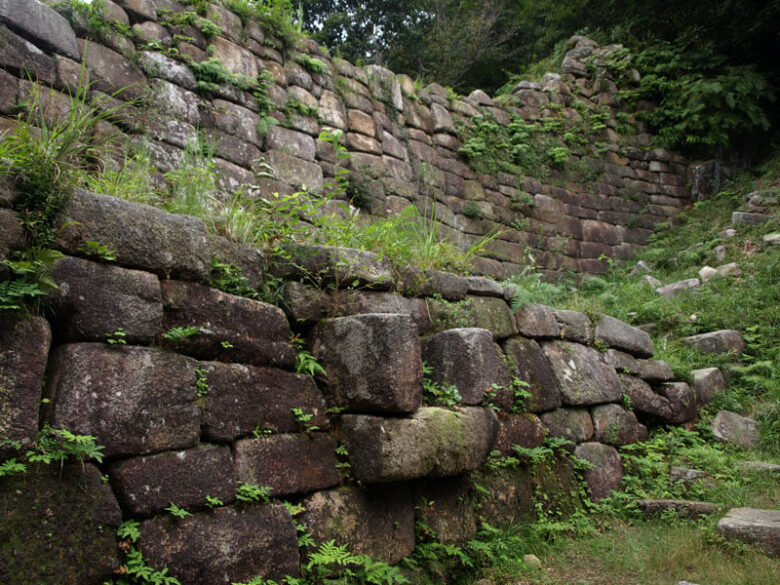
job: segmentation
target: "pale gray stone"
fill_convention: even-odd
[[[780,557],[780,510],[767,510],[748,508],[736,508],[729,511],[725,518],[721,519],[718,524],[718,529],[726,538],[739,540],[758,546],[771,556]]]
[[[693,347],[703,353],[717,354],[732,353],[739,357],[744,351],[745,347],[743,339],[740,333],[735,330],[721,330],[682,338],[683,342]]]
[[[745,417],[729,411],[721,410],[714,418],[712,424],[712,431],[716,439],[726,442],[735,444],[745,449],[750,449],[756,447],[760,442],[760,430],[758,422],[750,418]]]

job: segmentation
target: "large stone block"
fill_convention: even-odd
[[[73,255],[79,255],[90,240],[106,246],[115,252],[118,264],[149,271],[161,276],[207,281],[210,274],[210,253],[204,225],[200,220],[189,216],[171,214],[153,207],[127,201],[114,197],[77,190],[58,215],[55,244],[62,250]]]
[[[424,535],[443,543],[461,543],[471,539],[477,534],[477,521],[475,509],[472,503],[472,493],[473,487],[467,476],[459,476],[452,478],[431,479],[419,481],[415,487],[415,513],[417,521],[424,527]]]
[[[76,60],[80,60],[80,55],[75,33],[66,19],[50,7],[38,0],[4,0],[0,5],[0,21],[19,34],[29,39],[46,50],[55,52]]]
[[[235,498],[236,480],[230,449],[226,446],[213,447],[201,447],[184,451],[162,453],[146,457],[133,458],[116,463],[108,469],[113,490],[126,513],[133,516],[146,516],[164,511],[172,503],[189,510],[205,508],[206,496],[216,497],[229,505]]]
[[[474,309],[473,318],[475,327],[487,329],[493,333],[493,337],[498,340],[513,336],[518,333],[517,325],[514,317],[507,303],[501,298],[477,296],[466,296],[471,302]]]
[[[618,401],[621,395],[620,381],[614,369],[604,363],[600,353],[592,348],[564,341],[543,343],[544,351],[550,361],[553,373],[558,382],[560,387],[564,405],[587,405]]]
[[[623,466],[620,456],[614,447],[595,442],[580,444],[575,450],[574,455],[591,463],[593,467],[585,471],[584,478],[592,500],[598,501],[609,495],[612,491],[618,487],[623,475]]]
[[[363,483],[373,483],[405,480],[422,477],[437,477],[455,475],[478,467],[483,464],[495,441],[498,423],[495,413],[489,408],[468,407],[452,410],[430,407],[421,409],[409,418],[383,418],[365,415],[343,415],[341,422],[342,434],[349,453],[350,462],[355,477]]]
[[[726,381],[719,368],[712,367],[694,370],[691,373],[693,380],[692,386],[697,398],[698,404],[701,406],[710,402],[715,394],[726,390],[727,386]]]
[[[38,430],[38,413],[40,405],[41,391],[51,340],[51,333],[48,322],[40,317],[23,316],[5,313],[0,315],[0,441],[21,441],[23,449],[30,448]],[[12,455],[11,450],[0,446],[0,460]]]
[[[595,440],[601,442],[618,446],[646,440],[647,436],[647,428],[638,422],[634,413],[624,409],[616,404],[608,404],[594,407],[591,412],[595,430]]]
[[[683,342],[703,353],[719,354],[732,353],[738,357],[744,352],[745,346],[742,336],[737,330],[720,330],[682,338]]]
[[[594,432],[593,420],[589,411],[583,408],[558,408],[558,409],[542,414],[541,419],[550,436],[563,438],[568,440],[575,444],[590,440],[593,436]]]
[[[322,167],[316,163],[298,158],[280,150],[271,150],[267,152],[267,162],[275,169],[277,178],[282,181],[296,187],[300,187],[316,191],[322,188],[324,181]]]
[[[172,344],[177,351],[202,359],[213,359],[226,358],[234,362],[242,362],[257,365],[277,365],[283,367],[292,367],[295,362],[295,352],[290,342],[291,331],[283,311],[277,307],[263,302],[233,295],[202,285],[180,281],[164,280],[161,284],[164,308],[163,329],[192,326],[201,328],[199,332]]]
[[[334,487],[339,483],[338,460],[335,452],[337,445],[333,438],[326,435],[316,434],[309,436],[298,434],[285,434],[256,439],[246,439],[236,442],[233,447],[235,464],[238,480],[247,483],[271,487],[271,496],[304,493]]]
[[[696,396],[694,392],[687,383],[681,382],[669,382],[656,387],[655,391],[668,400],[671,411],[671,416],[668,420],[673,423],[681,423],[693,420],[696,416],[697,412],[697,403]]]
[[[196,362],[180,355],[155,349],[128,346],[114,347],[96,343],[79,343],[59,346],[53,354],[49,368],[47,393],[51,401],[50,423],[56,428],[65,428],[75,433],[94,436],[107,457],[145,454],[166,450],[192,447],[199,441],[199,412],[196,403]]]
[[[452,384],[458,389],[464,405],[476,405],[481,403],[485,397],[485,393],[495,384],[506,386],[510,381],[509,370],[498,354],[490,331],[476,328],[459,328],[444,331],[426,338],[422,343],[422,356],[427,365],[432,368],[431,379],[439,384]]]
[[[535,490],[534,475],[529,467],[507,468],[491,471],[484,468],[471,473],[472,482],[480,488],[475,491],[474,498],[479,507],[480,516],[487,522],[496,527],[507,527],[520,522],[532,520],[535,516],[534,496]]]
[[[148,565],[160,569],[167,566],[172,576],[189,585],[227,585],[238,582],[246,582],[258,576],[279,581],[285,576],[298,576],[300,561],[295,526],[289,513],[282,504],[270,504],[262,507],[237,508],[225,507],[183,519],[177,519],[167,516],[146,521],[141,524],[140,548]]]
[[[306,511],[301,520],[318,543],[334,539],[337,543],[349,543],[351,552],[355,554],[363,554],[393,564],[412,553],[415,543],[414,520],[414,505],[408,484],[369,485],[361,488],[346,486],[333,490],[317,492],[303,501]]]
[[[64,466],[39,464],[29,468],[26,473],[0,477],[0,554],[0,582],[10,585],[39,585],[43,583],[61,585],[95,585],[111,580],[120,565],[119,554],[115,532],[122,520],[120,509],[110,489],[101,480],[101,472],[93,465],[68,464]]]
[[[343,407],[352,412],[410,413],[420,408],[422,393],[422,369],[417,328],[410,316],[395,314],[365,314],[328,320],[319,324],[316,330],[313,352],[320,360],[327,373],[327,381],[323,391],[331,405]]]
[[[208,362],[200,365],[206,372],[207,393],[203,398],[203,435],[208,440],[218,442],[231,442],[237,438],[251,434],[255,430],[286,433],[304,430],[291,410],[299,407],[304,413],[314,415],[307,423],[323,429],[329,427],[324,400],[313,379],[308,376],[270,368],[262,368],[238,364],[227,364],[216,362]]]
[[[672,417],[672,413],[671,406],[668,399],[654,392],[648,383],[641,379],[627,374],[619,374],[621,386],[624,395],[628,397],[631,408],[645,417],[649,417],[652,420],[669,421]]]
[[[529,449],[541,446],[547,433],[545,427],[539,417],[532,414],[512,414],[502,412],[497,415],[499,424],[496,442],[492,449],[499,451],[502,456],[514,456],[514,445]]]
[[[560,336],[564,339],[584,344],[588,344],[592,342],[594,338],[594,333],[592,324],[588,316],[580,312],[567,310],[557,310],[553,309],[553,314],[560,330]]]
[[[278,126],[271,126],[266,137],[266,149],[276,149],[301,158],[308,161],[313,161],[315,157],[315,143],[313,138],[307,134],[295,131]]]
[[[756,447],[760,444],[761,436],[759,423],[753,419],[725,410],[720,410],[712,421],[712,431],[715,438],[721,441],[734,444],[745,449],[751,449]]]
[[[733,508],[718,524],[718,531],[729,539],[738,540],[759,546],[769,555],[773,557],[780,557],[780,511],[748,508]]]
[[[5,27],[0,27],[0,65],[23,79],[30,77],[42,83],[50,85],[54,84],[56,76],[56,63],[54,59],[46,54],[36,46]],[[10,105],[16,107],[15,103]]]
[[[53,275],[59,286],[59,290],[53,292],[49,298],[56,315],[57,333],[67,341],[104,341],[111,334],[122,328],[126,336],[125,341],[131,344],[152,344],[162,325],[163,308],[159,279],[152,274],[89,261],[73,257],[67,257],[57,262],[53,269]]]
[[[654,353],[654,349],[652,341],[649,335],[644,331],[608,316],[603,315],[596,326],[595,337],[613,347],[639,357],[651,357]]]
[[[90,75],[91,89],[108,94],[116,94],[121,100],[134,100],[142,97],[147,92],[146,77],[130,61],[120,54],[98,43],[90,42],[79,39],[79,48]]]
[[[528,304],[521,308],[515,315],[517,325],[520,334],[526,337],[541,338],[554,338],[560,336],[560,328],[556,319],[554,310],[546,305],[538,304]]]
[[[512,365],[510,373],[528,384],[524,389],[532,394],[524,402],[525,409],[531,412],[540,412],[554,409],[560,406],[562,399],[559,384],[553,373],[549,362],[542,349],[536,341],[519,337],[508,339],[504,344],[504,350],[508,359]],[[503,408],[510,408],[512,404],[508,405],[500,402],[497,404]],[[513,403],[515,397],[511,397]]]
[[[332,312],[340,316],[345,316],[371,313],[408,314],[414,321],[421,336],[431,332],[431,320],[425,299],[403,297],[396,293],[373,291],[351,290],[341,290],[331,295],[329,304]]]

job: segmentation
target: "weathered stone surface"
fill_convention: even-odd
[[[275,169],[277,178],[282,181],[296,187],[300,187],[316,191],[322,188],[324,181],[322,167],[312,162],[297,158],[281,150],[269,150],[266,154],[268,163]]]
[[[616,404],[606,404],[591,409],[595,432],[595,440],[601,442],[617,446],[624,445],[645,440],[647,436],[647,428],[638,422],[634,413],[624,409]]]
[[[485,490],[475,490],[474,499],[479,507],[480,515],[487,522],[493,526],[506,527],[521,521],[530,519],[534,517],[534,477],[529,468],[524,467],[514,469],[508,468],[491,471],[483,468],[471,473],[472,482]]]
[[[589,411],[583,408],[559,408],[542,414],[541,419],[550,436],[564,438],[576,444],[588,441],[593,438],[594,432],[593,420]]]
[[[648,383],[641,379],[627,374],[619,374],[623,394],[628,397],[632,409],[642,414],[652,418],[666,421],[672,418],[672,411],[669,401],[664,397],[654,392]]]
[[[733,508],[718,524],[718,531],[728,539],[738,540],[759,546],[769,555],[775,557],[780,557],[780,511],[774,510],[765,510],[749,508]]]
[[[464,542],[473,538],[477,531],[477,523],[474,506],[472,505],[471,484],[466,475],[452,478],[422,480],[415,487],[415,518],[430,530],[430,535],[438,542],[451,543]]]
[[[575,457],[589,461],[594,467],[584,472],[584,478],[592,500],[598,501],[609,495],[611,491],[617,488],[623,476],[623,465],[617,450],[613,447],[595,442],[589,442],[578,445],[574,453]]]
[[[266,137],[266,149],[276,149],[298,157],[308,161],[313,161],[315,157],[315,146],[314,139],[310,136],[306,134],[278,126],[271,126]]]
[[[780,465],[758,461],[745,461],[740,463],[740,468],[750,473],[771,474],[780,474]]]
[[[492,279],[481,277],[471,276],[466,278],[468,295],[489,296],[501,298],[504,298],[505,294],[505,289],[499,283]]]
[[[154,275],[146,272],[131,270],[72,257],[67,257],[57,262],[53,269],[53,275],[59,286],[49,297],[56,316],[57,332],[65,341],[105,341],[108,336],[121,329],[126,334],[125,341],[131,344],[152,344],[162,325],[163,308],[159,279]]]
[[[518,329],[520,334],[527,337],[533,337],[550,338],[559,337],[560,333],[560,328],[555,317],[555,311],[551,308],[547,306],[539,304],[528,304],[521,308],[515,315]]]
[[[567,310],[553,310],[554,317],[559,327],[559,335],[564,339],[584,344],[592,343],[594,336],[593,328],[589,318],[584,314],[579,312]]]
[[[309,286],[296,281],[286,282],[283,293],[285,310],[288,317],[292,322],[311,324],[325,318],[331,305],[331,297],[319,287]]]
[[[200,326],[200,332],[176,342],[170,342],[177,351],[202,359],[228,358],[232,361],[260,365],[276,365],[289,368],[295,364],[295,352],[289,341],[291,334],[290,328],[282,309],[263,302],[233,295],[202,285],[180,281],[166,280],[161,282],[164,309],[163,328],[166,332],[175,327]]]
[[[463,300],[468,293],[469,284],[467,279],[458,276],[451,273],[433,270],[420,271],[410,267],[403,276],[405,294],[425,296],[441,295],[445,300],[452,301]]]
[[[38,417],[41,395],[41,385],[43,381],[51,340],[51,332],[48,322],[43,318],[2,313],[0,317],[0,441],[21,441],[23,450],[30,448],[39,427]],[[11,450],[0,445],[0,459],[12,456]]]
[[[659,295],[670,298],[674,298],[685,292],[690,291],[691,289],[699,287],[702,283],[696,278],[691,278],[673,283],[657,288],[656,291]]]
[[[138,99],[143,96],[146,91],[146,77],[131,62],[119,53],[100,44],[89,42],[79,39],[78,44],[87,68],[90,73],[91,88],[110,95],[114,94],[121,99],[128,100]]]
[[[684,467],[677,467],[675,466],[671,468],[669,476],[670,482],[683,484],[685,487],[689,487],[705,478],[707,474],[703,471]]]
[[[210,250],[210,255],[219,262],[231,265],[241,271],[240,276],[246,279],[246,284],[250,287],[257,289],[261,287],[264,280],[265,262],[262,252],[255,247],[238,243],[219,236],[209,234],[208,239]]]
[[[759,424],[754,420],[726,410],[720,410],[712,421],[712,429],[714,437],[721,441],[735,444],[745,449],[750,449],[756,447],[760,442],[760,431]]]
[[[337,468],[336,443],[332,437],[315,433],[310,436],[299,434],[276,435],[257,439],[245,439],[237,441],[233,447],[235,466],[238,480],[247,483],[271,487],[271,496],[304,493],[334,487],[339,483],[339,473]]]
[[[646,332],[611,317],[603,315],[596,326],[595,337],[613,347],[639,357],[651,357],[654,353],[653,343],[650,337]]]
[[[452,410],[429,407],[419,410],[409,418],[384,418],[362,415],[343,415],[341,422],[342,434],[349,452],[351,466],[355,477],[364,483],[399,481],[428,476],[435,477],[455,475],[478,467],[483,464],[495,441],[498,425],[495,413],[490,408],[468,407]]]
[[[12,72],[24,80],[28,75],[42,83],[53,84],[56,77],[56,61],[36,46],[3,26],[0,30],[0,65]],[[6,108],[10,105],[17,106],[13,104],[6,104]]]
[[[492,449],[499,451],[502,456],[514,455],[514,445],[529,449],[541,446],[548,432],[538,416],[526,413],[522,414],[512,414],[501,411],[498,415],[499,428],[495,444]]]
[[[185,65],[162,53],[154,51],[143,51],[139,53],[139,61],[142,67],[148,76],[162,78],[178,86],[191,90],[195,89],[196,84],[196,80],[191,70]],[[188,116],[188,120],[192,121]]]
[[[340,97],[331,91],[325,90],[319,100],[319,115],[325,124],[341,130],[346,130],[347,124],[346,111],[343,102]]]
[[[327,380],[324,391],[330,405],[343,407],[352,412],[363,412],[412,413],[420,407],[422,392],[422,369],[417,328],[410,316],[395,314],[366,314],[328,320],[319,324],[316,330],[313,351],[327,372]]]
[[[470,300],[474,309],[473,318],[475,327],[477,327],[490,330],[493,334],[494,339],[503,339],[518,334],[516,321],[507,303],[502,298],[475,296],[470,295],[466,297]]]
[[[433,116],[434,124],[434,132],[443,132],[453,134],[457,134],[455,126],[452,117],[446,108],[439,104],[435,103],[431,105],[431,112]]]
[[[637,506],[647,515],[661,514],[666,512],[673,511],[681,518],[696,518],[714,514],[718,512],[718,505],[710,502],[667,499],[642,499],[636,501]]]
[[[498,354],[490,331],[476,328],[459,328],[444,331],[426,338],[422,343],[422,358],[433,371],[430,376],[433,381],[442,384],[452,384],[459,390],[464,405],[476,405],[481,403],[485,397],[485,393],[495,384],[506,386],[510,381],[510,375],[507,367]]]
[[[393,564],[412,553],[415,543],[413,499],[408,484],[369,485],[361,488],[346,486],[334,490],[317,492],[303,501],[306,511],[300,518],[317,543],[334,540],[338,543],[349,543],[352,554],[362,554]]]
[[[592,348],[564,341],[543,343],[543,349],[550,362],[553,373],[558,382],[560,387],[564,405],[586,405],[618,401],[621,395],[620,381],[614,369],[604,363],[599,352]]]
[[[697,404],[696,395],[686,382],[674,382],[660,385],[655,388],[656,392],[668,400],[672,412],[668,422],[677,423],[686,422],[695,419],[697,412]]]
[[[56,52],[75,60],[80,60],[80,55],[75,33],[66,19],[50,7],[37,0],[4,0],[0,5],[0,21],[17,33],[27,38],[44,49]]]
[[[0,517],[4,518],[0,525],[0,581],[11,585],[38,585],[42,583],[62,585],[99,584],[111,579],[120,562],[115,532],[123,517],[110,489],[101,482],[101,472],[93,465],[88,463],[84,466],[70,463],[61,469],[59,465],[34,465],[26,473],[0,477]]]
[[[773,219],[772,215],[757,213],[735,211],[732,214],[731,220],[733,224],[745,224],[753,226],[761,225]]]
[[[735,330],[719,330],[683,338],[683,342],[693,347],[703,353],[721,354],[726,353],[732,353],[739,356],[744,352],[745,346],[741,334]]]
[[[235,473],[229,447],[225,446],[215,447],[200,447],[184,451],[171,452],[125,460],[114,464],[109,469],[112,488],[125,512],[133,516],[146,516],[164,511],[171,503],[190,511],[205,508],[207,495],[221,499],[226,505],[234,501],[236,486]]]
[[[56,428],[65,428],[75,433],[95,436],[97,443],[104,446],[106,457],[143,454],[195,446],[199,436],[199,412],[195,400],[196,363],[188,358],[160,350],[129,346],[113,347],[96,343],[80,343],[60,346],[53,353],[48,374],[47,395],[52,400],[50,422]]]
[[[562,401],[560,387],[556,378],[553,373],[549,362],[542,349],[536,341],[519,337],[507,339],[504,345],[504,350],[508,359],[512,365],[510,374],[529,385],[523,388],[531,394],[524,402],[525,409],[530,412],[540,412],[549,410],[559,407]],[[505,409],[511,409],[514,405],[514,396],[507,396],[507,400],[501,400],[503,393],[499,392],[495,403]]]
[[[20,249],[24,247],[26,242],[26,236],[25,231],[17,215],[13,210],[7,209],[0,209],[0,260],[6,259],[10,251]]]
[[[140,527],[140,548],[148,564],[153,567],[167,567],[172,575],[184,583],[194,585],[228,585],[235,582],[246,582],[261,574],[264,578],[278,580],[287,575],[296,577],[300,572],[296,530],[291,516],[283,505],[274,503],[261,507],[238,508],[226,507],[180,519],[164,516],[143,522]]]
[[[670,381],[675,378],[670,366],[666,362],[657,360],[637,360],[638,369],[636,371],[637,376],[650,383],[657,383]]]
[[[697,399],[699,405],[704,405],[710,402],[715,393],[725,391],[727,387],[727,383],[719,368],[712,367],[708,368],[698,369],[691,372],[693,378],[692,387],[695,392]]]
[[[69,254],[78,255],[88,241],[95,241],[106,246],[115,252],[118,264],[149,271],[162,276],[207,281],[210,273],[210,261],[208,243],[203,222],[192,217],[167,213],[159,209],[109,196],[78,190],[66,204],[58,216],[56,226],[64,226],[57,230],[55,242],[58,247]]]
[[[629,354],[615,349],[609,349],[604,355],[605,362],[616,369],[616,371],[631,374],[638,372],[639,367],[638,360]]]
[[[208,440],[218,442],[230,442],[239,437],[249,435],[256,429],[285,433],[303,431],[292,412],[292,408],[300,408],[304,413],[314,415],[308,424],[324,429],[329,427],[324,400],[312,378],[302,374],[295,374],[276,369],[215,362],[206,362],[201,364],[208,387],[207,393],[203,398],[203,408],[202,425],[204,437]]]
[[[419,335],[425,335],[431,331],[431,318],[424,299],[405,297],[395,293],[375,291],[349,290],[341,290],[331,296],[329,305],[333,314],[344,316],[373,313],[403,314],[411,316],[417,326]]]

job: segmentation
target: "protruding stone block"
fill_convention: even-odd
[[[510,374],[529,384],[524,389],[532,395],[524,401],[525,409],[531,412],[540,412],[554,409],[560,407],[562,399],[559,384],[542,349],[536,341],[519,337],[508,339],[504,344],[504,350],[508,359],[512,365]],[[514,406],[514,396],[508,396],[508,400],[501,401],[502,392],[498,395],[496,405],[508,410]]]
[[[638,422],[634,413],[626,410],[616,404],[608,404],[592,408],[592,415],[595,431],[595,440],[609,444],[619,446],[645,440],[647,436],[647,428]]]
[[[620,380],[623,393],[627,396],[632,409],[646,416],[663,421],[669,421],[672,417],[672,412],[669,400],[653,391],[649,384],[643,380],[639,378],[625,374],[620,374]]]
[[[552,310],[560,331],[560,336],[564,339],[584,344],[588,344],[592,342],[594,337],[593,327],[590,320],[587,315],[576,311],[564,310]]]
[[[230,450],[227,446],[215,447],[201,447],[185,451],[171,452],[125,460],[112,465],[109,471],[112,487],[126,513],[133,516],[146,516],[164,511],[171,503],[190,511],[205,508],[206,496],[218,497],[227,505],[235,499],[236,480]]]
[[[521,308],[515,315],[518,328],[520,334],[526,337],[543,338],[552,338],[559,337],[561,331],[556,318],[555,311],[551,308],[545,305],[537,304],[528,304]]]
[[[691,372],[693,379],[692,385],[699,405],[704,405],[710,402],[715,393],[725,391],[727,387],[726,381],[719,368],[712,367],[708,368],[698,369]]]
[[[504,386],[510,383],[510,375],[506,365],[499,356],[490,331],[476,328],[459,328],[444,331],[426,338],[422,343],[422,358],[432,369],[431,379],[435,382],[454,385],[462,397],[462,405],[476,405],[481,403],[493,384]]]
[[[141,523],[140,548],[148,565],[159,568],[168,567],[170,575],[189,585],[229,585],[235,582],[246,582],[261,574],[266,579],[280,580],[286,576],[298,576],[301,569],[295,526],[287,509],[281,504],[271,504],[261,507],[240,508],[226,507],[180,519],[163,516]]]
[[[0,21],[11,29],[34,42],[41,47],[61,54],[75,60],[80,60],[80,55],[75,33],[66,19],[50,7],[38,0],[4,0],[0,5]]]
[[[365,486],[361,488],[346,486],[333,490],[317,492],[303,501],[306,511],[301,520],[317,543],[334,540],[338,543],[349,543],[352,554],[364,554],[388,563],[396,563],[413,552],[415,544],[414,519],[414,504],[408,484]]]
[[[654,353],[654,349],[652,341],[649,335],[640,329],[627,324],[617,319],[604,315],[596,326],[595,337],[604,342],[617,349],[622,350],[639,357],[651,357]]]
[[[362,415],[342,415],[342,433],[349,452],[351,466],[356,478],[364,483],[402,481],[426,476],[435,477],[455,475],[482,466],[495,441],[498,425],[495,413],[490,408],[467,407],[455,410],[430,407],[421,409],[410,418],[384,418]]]
[[[719,354],[732,353],[739,357],[744,351],[745,347],[743,339],[740,333],[735,330],[719,330],[683,338],[683,342],[703,353]]]
[[[674,423],[682,423],[695,419],[697,412],[697,404],[696,395],[686,382],[675,382],[673,383],[665,383],[655,388],[656,392],[668,400],[671,410],[671,416],[668,421]]]
[[[304,431],[292,412],[292,408],[298,408],[308,415],[313,415],[308,425],[325,429],[329,426],[324,400],[313,379],[309,376],[287,372],[282,370],[216,362],[201,363],[201,368],[205,370],[206,393],[203,399],[203,433],[206,439],[217,442],[231,442],[237,438],[249,435],[255,430],[284,433]]]
[[[514,317],[507,303],[501,298],[477,296],[468,296],[474,309],[473,318],[474,326],[477,327],[490,330],[493,334],[494,339],[499,340],[518,334],[517,326]]]
[[[668,363],[658,360],[637,360],[637,366],[636,375],[647,382],[651,383],[658,383],[671,381],[674,379],[674,375]]]
[[[593,437],[594,429],[592,418],[590,412],[584,408],[558,408],[558,409],[542,414],[541,419],[547,430],[550,436],[563,438],[568,440],[575,444],[581,443],[589,440]]]
[[[780,511],[748,508],[736,508],[729,511],[725,518],[721,519],[718,524],[718,531],[729,539],[734,539],[756,545],[763,549],[769,556],[780,557]]]
[[[674,298],[694,288],[701,286],[701,283],[698,278],[693,278],[680,281],[656,288],[656,292],[660,295],[669,298]]]
[[[618,401],[621,395],[620,381],[614,369],[603,362],[600,353],[592,348],[564,341],[543,343],[544,351],[550,361],[553,373],[559,383],[564,405],[586,405]]]
[[[328,401],[334,406],[344,407],[351,412],[362,412],[412,413],[420,407],[422,394],[422,370],[417,327],[409,315],[391,314],[365,314],[326,320],[317,327],[313,352],[320,360],[327,373],[327,383],[324,390]]]
[[[618,487],[623,475],[623,465],[617,450],[613,447],[595,442],[579,444],[574,453],[575,457],[589,461],[594,467],[585,471],[584,478],[592,499],[598,501],[609,495],[612,491]]]
[[[199,437],[199,411],[196,403],[196,362],[180,355],[155,349],[128,346],[114,347],[96,343],[79,343],[57,347],[51,360],[47,393],[52,402],[50,421],[55,428],[64,428],[78,434],[95,436],[97,443],[105,447],[104,454],[108,457],[143,454],[195,446]]]
[[[199,332],[178,341],[171,341],[173,348],[180,352],[202,359],[226,358],[232,361],[261,365],[271,364],[289,368],[295,364],[295,351],[290,343],[291,331],[283,311],[277,307],[260,301],[233,295],[202,285],[180,281],[166,280],[161,282],[164,309],[163,327],[165,331],[178,327],[200,327]]]
[[[314,434],[310,437],[302,434],[285,434],[256,439],[246,439],[236,442],[233,447],[235,465],[238,479],[242,482],[271,487],[271,496],[304,493],[336,486],[340,480],[337,466],[336,443],[331,437],[321,434]]]

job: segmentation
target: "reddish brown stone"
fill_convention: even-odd
[[[531,394],[524,402],[524,407],[531,412],[540,412],[558,408],[561,404],[560,386],[551,369],[550,364],[542,349],[535,341],[519,337],[508,339],[504,344],[504,352],[511,363],[510,374],[529,385],[522,388]],[[503,408],[513,408],[515,400],[513,395],[507,397],[511,400],[497,403]]]
[[[595,440],[609,444],[619,446],[645,440],[647,436],[647,428],[638,422],[634,413],[626,410],[616,404],[608,404],[592,408],[592,416],[595,429]]]
[[[509,456],[514,455],[513,445],[529,449],[541,446],[547,432],[540,419],[532,414],[512,414],[501,412],[498,416],[499,427],[494,449],[500,452],[502,456]]]
[[[580,444],[575,450],[575,457],[586,460],[591,463],[593,467],[585,471],[584,476],[592,500],[598,501],[609,495],[619,485],[623,475],[623,466],[620,456],[614,447],[594,442]]]

